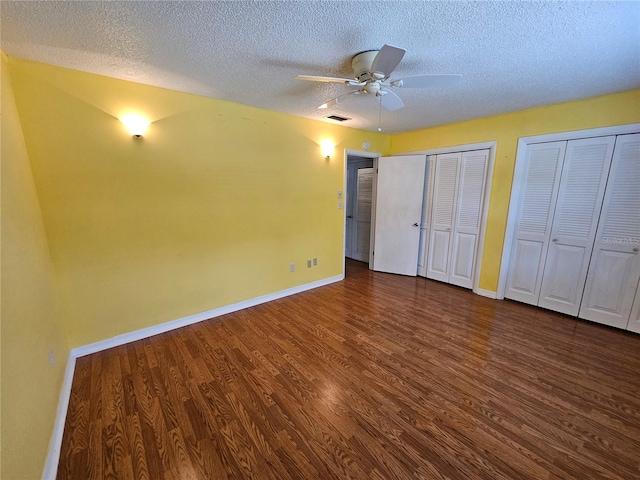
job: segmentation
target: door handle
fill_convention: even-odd
[[[351,219],[352,217],[352,215],[348,215],[345,217]]]
[[[556,238],[552,239],[552,243],[553,241],[554,243],[558,241],[558,240],[559,239]]]
[[[414,223],[413,225],[414,227],[418,227],[420,225],[418,223]]]

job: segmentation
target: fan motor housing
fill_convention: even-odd
[[[373,61],[380,50],[372,50],[359,53],[354,56],[352,60],[352,66],[354,73],[354,77],[360,82],[365,82],[377,79],[372,74],[371,69]]]

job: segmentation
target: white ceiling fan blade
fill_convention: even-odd
[[[353,79],[349,79],[336,77],[314,76],[306,75],[298,75],[293,78],[299,80],[319,82],[336,83],[341,83],[353,86],[361,86],[365,83],[360,83]]]
[[[379,72],[384,74],[385,78],[389,76],[393,70],[397,67],[407,50],[401,48],[385,44],[380,50],[374,59],[371,68],[372,72]]]
[[[423,75],[411,76],[396,80],[391,81],[390,85],[398,87],[409,88],[426,88],[449,87],[455,85],[461,81],[462,75],[456,74],[434,74],[430,75]]]
[[[380,93],[382,94],[378,97],[382,105],[386,109],[392,111],[398,110],[404,107],[404,104],[400,97],[390,90],[384,90]]]
[[[337,104],[341,102],[350,95],[359,94],[361,93],[361,90],[355,90],[339,96],[319,106],[318,109],[325,109]]]

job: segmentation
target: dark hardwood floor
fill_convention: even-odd
[[[82,358],[77,363],[57,479],[389,479],[559,479],[640,478],[640,336],[508,301],[489,300],[458,288],[424,279],[373,273],[363,264],[347,261],[347,280]]]

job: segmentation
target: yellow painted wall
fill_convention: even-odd
[[[634,123],[640,122],[640,89],[625,92],[526,110],[420,130],[391,136],[391,153],[396,154],[406,152],[490,141],[497,141],[496,155],[493,176],[479,288],[496,292],[499,273],[518,139],[521,137]]]
[[[640,90],[437,127],[390,137],[202,97],[21,60],[2,58],[2,477],[39,477],[54,417],[68,345],[76,347],[207,310],[340,274],[342,265],[343,213],[337,209],[337,190],[343,188],[343,149],[360,150],[363,141],[371,141],[371,151],[387,154],[494,140],[498,142],[480,287],[491,291],[496,289],[517,141],[522,136],[639,122]],[[116,118],[128,110],[142,112],[153,122],[143,140],[133,140]],[[327,163],[321,155],[318,143],[326,137],[336,142],[336,155]],[[53,346],[59,363],[50,369],[46,352]],[[320,265],[307,270],[306,259],[317,257]],[[289,273],[290,262],[296,262],[296,272]],[[56,298],[62,311],[56,315]]]
[[[1,479],[35,479],[41,476],[52,431],[69,348],[56,304],[55,275],[50,256],[38,198],[33,180],[4,54],[1,59],[1,240],[1,370]],[[48,354],[52,348],[57,361],[54,366],[50,366]]]
[[[361,150],[363,141],[369,141],[373,152],[388,153],[391,137],[236,104],[11,58],[10,72],[47,231],[51,253],[60,282],[61,300],[72,348],[247,299],[337,275],[342,273],[343,211],[337,208],[337,190],[343,188],[343,149]],[[134,140],[116,118],[129,109],[142,112],[153,121],[144,139]],[[322,157],[318,143],[325,137],[336,141],[336,153],[329,163]],[[317,256],[319,265],[307,270],[306,260]],[[288,272],[293,261],[297,271]]]

